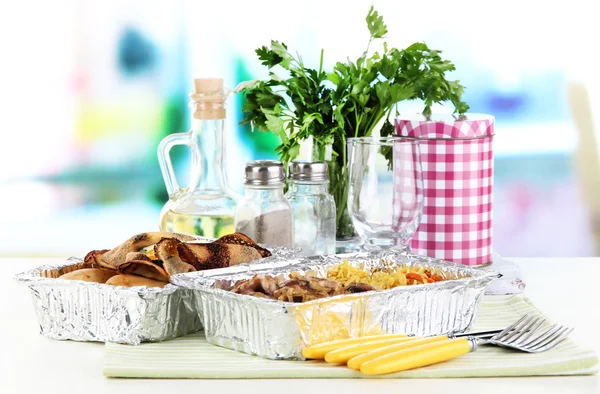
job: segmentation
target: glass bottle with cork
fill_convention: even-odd
[[[192,110],[192,128],[189,132],[172,134],[163,139],[158,148],[158,159],[169,196],[169,200],[162,209],[160,216],[160,231],[178,232],[215,238],[234,232],[234,212],[237,196],[228,186],[225,163],[224,123],[226,116],[226,101],[231,92],[223,87],[223,79],[217,78],[194,79],[194,91],[190,96],[190,106]],[[182,189],[177,181],[169,154],[171,148],[177,145],[187,145],[191,152],[191,163],[188,186]]]

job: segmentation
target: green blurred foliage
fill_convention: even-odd
[[[252,153],[254,159],[279,159],[275,151],[276,147],[280,144],[280,140],[275,134],[258,131],[253,131],[250,125],[239,125],[243,118],[242,108],[245,98],[244,94],[239,93],[234,96],[234,102],[236,117],[236,122],[238,130],[238,135],[244,146],[248,147]],[[255,78],[248,69],[243,58],[237,56],[234,61],[235,63],[234,67],[235,85],[245,81]]]

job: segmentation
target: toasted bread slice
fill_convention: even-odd
[[[254,248],[250,246],[233,244],[218,244],[216,243],[206,244],[186,243],[185,246],[198,262],[200,270],[227,267],[249,262],[258,259],[262,258],[261,254]]]
[[[85,263],[89,264],[91,267],[95,268],[100,267],[113,270],[116,268],[109,264],[105,263],[102,259],[102,255],[109,251],[109,249],[105,249],[103,250],[94,250],[87,253],[84,259]]]
[[[98,250],[89,252],[85,258],[85,262],[93,263],[97,266],[114,269],[117,268],[127,260],[127,254],[133,252],[138,252],[145,247],[155,244],[164,238],[172,238],[183,241],[191,241],[196,239],[195,237],[183,234],[166,232],[148,232],[138,234],[130,238],[118,246],[110,250]]]
[[[155,245],[155,254],[163,263],[163,267],[169,276],[180,273],[202,270],[226,267],[244,263],[261,258],[260,252],[250,246],[229,244],[203,243],[186,243],[173,239],[163,239]]]
[[[106,285],[110,285],[128,287],[142,286],[149,287],[158,287],[162,288],[168,284],[168,282],[158,281],[143,277],[134,275],[125,274],[121,275],[117,275],[112,277],[106,281]]]
[[[109,279],[114,276],[118,274],[118,272],[114,270],[110,270],[101,268],[84,268],[86,269],[81,269],[67,273],[59,277],[60,279],[73,280],[77,280],[89,282],[101,283],[105,283]]]
[[[221,237],[212,243],[219,244],[226,244],[239,245],[251,247],[258,251],[262,258],[269,257],[272,255],[270,251],[266,249],[259,246],[256,242],[246,235],[239,232],[227,235]]]
[[[169,276],[180,273],[197,271],[200,267],[200,266],[194,256],[190,256],[190,252],[185,248],[185,244],[176,239],[170,238],[163,238],[154,247],[155,255],[162,261],[164,269]],[[181,258],[183,254],[185,260]],[[180,249],[182,253],[180,255]]]
[[[154,280],[169,282],[169,275],[164,268],[162,261],[153,261],[144,259],[128,260],[119,266],[120,273],[140,276]]]

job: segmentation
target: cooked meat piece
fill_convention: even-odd
[[[228,291],[232,291],[234,285],[233,285],[231,280],[215,280],[215,281],[213,285],[214,288]]]
[[[318,286],[315,287],[311,286],[311,282],[307,280],[292,279],[281,284],[280,288],[274,294],[275,297],[280,300],[290,302],[304,302],[329,296],[329,292],[325,288]]]
[[[332,281],[327,279],[321,278],[309,278],[310,287],[317,290],[327,292],[331,294],[329,295],[334,295],[341,294],[345,293],[344,288],[342,284],[336,281]]]
[[[281,279],[271,276],[267,276],[260,274],[255,274],[253,277],[247,280],[239,282],[233,287],[232,291],[236,293],[241,294],[262,293],[269,296],[273,296],[274,294],[280,286]]]
[[[261,298],[272,299],[276,299],[272,296],[268,295],[261,292],[249,292],[244,294],[254,296],[256,297]]]
[[[282,282],[280,285],[280,288],[287,287],[292,287],[299,288],[304,290],[308,290],[310,287],[310,283],[308,280],[300,279],[293,279]]]
[[[262,290],[262,292],[272,297],[279,288],[282,280],[276,277],[268,276],[262,276],[260,282]]]
[[[357,282],[352,282],[346,286],[346,290],[350,292],[351,293],[358,293],[375,290],[377,289],[369,284]]]
[[[339,282],[312,276],[304,276],[304,274],[299,272],[293,272],[288,275],[290,279],[284,280],[274,276],[258,274],[247,280],[239,282],[233,286],[232,291],[237,293],[272,298],[287,302],[305,302],[321,298],[354,293],[359,293],[374,290],[377,288],[365,283],[354,282],[345,287]]]
[[[303,273],[297,272],[293,272],[289,274],[289,278],[299,280],[308,281],[310,288],[317,291],[326,293],[330,296],[347,293],[343,286],[340,282],[330,280],[323,278],[316,277],[316,273],[312,272]]]
[[[247,294],[250,292],[256,292],[261,288],[260,277],[263,276],[259,274],[255,274],[252,278],[245,280],[239,282],[235,284],[231,290],[232,292],[240,294]]]
[[[279,289],[274,293],[274,297],[279,300],[289,302],[303,302],[308,300],[309,294],[309,290],[299,285],[293,285],[289,286],[285,286]]]

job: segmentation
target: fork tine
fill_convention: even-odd
[[[542,349],[536,350],[538,351],[542,351],[549,350],[555,347],[566,339],[567,339],[568,335],[574,330],[574,328],[570,328],[559,337],[557,338],[552,342],[548,344]]]
[[[519,320],[518,325],[515,325],[514,329],[512,332],[508,333],[501,337],[496,339],[508,344],[512,337],[519,336],[519,337],[524,333],[523,328],[523,327],[529,324],[530,322],[534,317],[535,316],[531,316],[526,319],[522,320],[524,319]]]
[[[573,329],[568,327],[561,326],[561,329],[557,333],[547,340],[541,343],[530,348],[531,351],[535,351],[548,350],[554,347],[564,340],[566,337]]]
[[[546,335],[540,336],[534,341],[532,341],[527,347],[532,349],[543,346],[545,344],[551,342],[555,338],[559,336],[562,332],[568,328],[564,326],[556,324],[552,326],[552,330]]]
[[[563,327],[557,324],[554,324],[544,332],[528,342],[529,343],[524,343],[518,344],[523,347],[530,348],[534,347],[542,343],[561,329]]]
[[[527,313],[526,315],[523,316],[517,321],[503,330],[499,333],[494,336],[493,339],[497,339],[501,337],[507,333],[508,332],[514,329],[515,326],[528,317]]]
[[[515,333],[518,335],[513,335],[512,339],[502,341],[506,343],[510,344],[514,343],[518,341],[521,342],[525,340],[531,336],[535,330],[532,330],[532,326],[534,326],[537,322],[541,320],[540,324],[538,324],[538,328],[545,320],[540,317],[536,317],[538,318],[533,319],[527,324],[519,330],[521,332]]]
[[[515,327],[529,316],[530,315],[523,315],[521,318],[492,337],[492,339],[496,339],[498,340],[508,333],[510,333]]]
[[[519,341],[521,343],[526,343],[542,325],[547,320],[541,317],[537,319],[528,327],[529,331],[526,336],[520,336]]]

